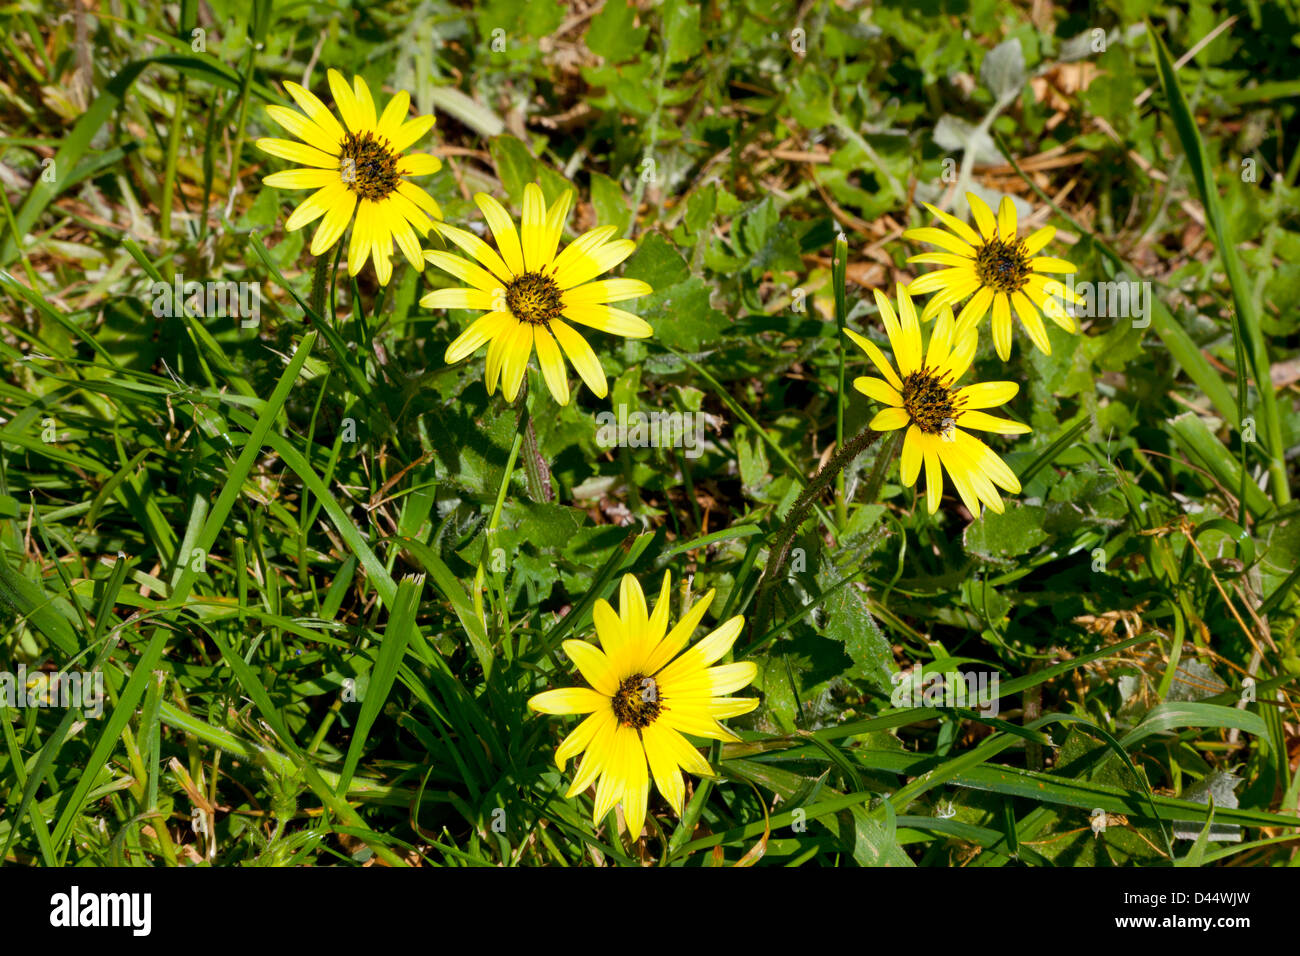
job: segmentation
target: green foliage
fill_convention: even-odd
[[[1300,414],[1296,399],[1300,236],[1293,6],[1251,6],[1181,67],[1177,62],[1224,20],[1204,0],[1053,6],[1043,18],[991,0],[946,5],[608,0],[588,17],[552,0],[352,7],[218,3],[196,7],[202,49],[169,8],[134,2],[77,26],[23,0],[0,12],[11,73],[0,86],[0,302],[0,676],[57,669],[103,675],[102,715],[0,698],[0,862],[33,865],[775,865],[1141,866],[1293,863],[1295,845],[1300,515],[1291,497]],[[582,386],[559,408],[535,366],[515,407],[484,390],[484,350],[449,368],[442,357],[474,313],[419,307],[421,296],[454,280],[399,261],[386,289],[333,257],[328,304],[312,310],[308,230],[283,230],[302,194],[261,185],[282,164],[254,148],[290,79],[323,94],[329,66],[434,113],[443,169],[421,181],[453,225],[480,230],[479,190],[518,213],[527,183],[576,196],[563,241],[605,224],[637,245],[615,275],[647,281],[653,292],[621,305],[654,327],[644,340],[582,328],[610,382],[603,399]],[[1017,334],[1010,363],[998,361],[985,330],[968,379],[1021,384],[1005,411],[1033,432],[987,438],[1024,486],[1001,511],[969,516],[951,489],[933,516],[880,440],[816,495],[804,490],[877,407],[843,382],[869,372],[841,323],[885,345],[871,292],[922,273],[900,231],[930,222],[918,199],[957,211],[960,190],[1015,196],[1087,282],[1150,282],[1149,315],[1088,315],[1077,335],[1049,327],[1050,356]],[[733,657],[756,662],[758,710],[726,722],[742,740],[705,750],[718,776],[692,782],[684,821],[655,796],[642,842],[591,816],[591,794],[564,800],[574,765],[557,770],[553,751],[577,720],[529,712],[531,694],[576,682],[561,642],[593,637],[593,608],[630,572],[654,595],[671,571],[673,619],[714,588],[699,636],[737,613],[747,619]],[[261,316],[156,314],[154,283],[257,282]],[[601,414],[692,414],[655,442],[608,442]],[[981,675],[999,680],[987,700],[900,695]],[[1233,777],[1237,806],[1208,806],[1203,790]],[[832,281],[832,247],[845,233],[847,290]],[[1244,828],[1239,845],[1213,839],[1229,826]],[[775,573],[785,523],[792,549]],[[216,806],[207,835],[190,822]]]

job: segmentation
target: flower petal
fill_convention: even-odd
[[[580,377],[595,396],[603,398],[607,393],[607,383],[604,372],[599,360],[582,335],[559,319],[550,321],[550,329]]]
[[[589,688],[572,687],[551,690],[535,695],[528,700],[527,704],[529,708],[542,713],[553,714],[589,714],[609,705],[609,698]]]
[[[901,393],[885,380],[863,376],[854,379],[853,386],[861,393],[874,400],[893,407],[901,407],[903,403]]]
[[[869,427],[877,431],[895,430],[908,425],[912,421],[906,410],[900,407],[891,407],[882,410],[875,415],[869,423]]]
[[[507,212],[496,199],[485,193],[479,191],[473,198],[486,219],[496,241],[498,252],[513,276],[521,275],[526,271],[519,237],[514,225]]]
[[[619,681],[608,656],[599,648],[588,642],[575,639],[570,639],[563,642],[562,646],[566,654],[578,669],[586,681],[598,692],[609,699],[618,691]]]
[[[513,316],[504,311],[492,311],[481,316],[462,332],[446,349],[444,361],[450,365],[460,361],[494,338],[514,322]]]

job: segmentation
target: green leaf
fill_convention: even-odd
[[[508,135],[501,135],[492,140],[489,147],[499,178],[509,197],[517,206],[522,203],[524,187],[536,179],[536,161],[524,143],[515,137]]]
[[[619,63],[629,60],[643,51],[649,28],[645,26],[635,27],[636,7],[628,0],[606,0],[605,4],[593,18],[585,36],[585,41],[589,49],[612,63]]]

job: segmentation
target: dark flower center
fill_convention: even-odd
[[[521,321],[549,327],[551,321],[559,318],[562,310],[562,296],[560,288],[551,277],[542,273],[530,272],[516,277],[506,287],[506,305],[511,314]]]
[[[619,687],[612,699],[612,708],[615,715],[622,725],[638,729],[648,726],[655,721],[661,712],[662,706],[657,683],[654,678],[640,674],[636,674],[621,682]]]
[[[962,402],[955,399],[953,389],[937,374],[926,366],[904,378],[901,392],[905,411],[921,431],[928,434],[942,434],[955,425],[955,416]]]
[[[387,140],[375,138],[372,132],[367,131],[363,134],[349,132],[341,143],[340,172],[343,182],[362,198],[373,200],[383,199],[393,192],[400,182],[397,166],[398,157],[389,147]]]
[[[1023,242],[1017,239],[1007,240],[994,238],[985,242],[976,252],[975,271],[982,284],[999,292],[1010,293],[1022,288],[1030,272],[1030,261]]]

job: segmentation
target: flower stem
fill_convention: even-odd
[[[523,444],[523,460],[529,495],[536,503],[551,503],[554,499],[554,495],[549,466],[540,451],[532,417],[527,404],[527,382],[525,381],[519,400],[519,410],[520,422],[524,425]]]
[[[842,231],[835,240],[832,264],[832,282],[834,297],[834,308],[838,334],[839,355],[836,400],[836,448],[844,448],[844,427],[846,347],[844,331],[847,317],[846,273],[847,267],[847,240]],[[836,522],[837,532],[842,530],[847,522],[847,502],[845,492],[845,477],[842,470],[836,476]]]
[[[331,265],[329,256],[324,254],[316,258],[314,269],[309,304],[313,312],[324,318],[325,295],[327,288]]]
[[[770,615],[769,587],[780,577],[785,565],[794,537],[812,505],[831,482],[882,434],[867,427],[843,445],[810,482],[793,504],[773,546],[756,598],[755,613],[751,627],[751,642],[763,633],[762,629]]]

